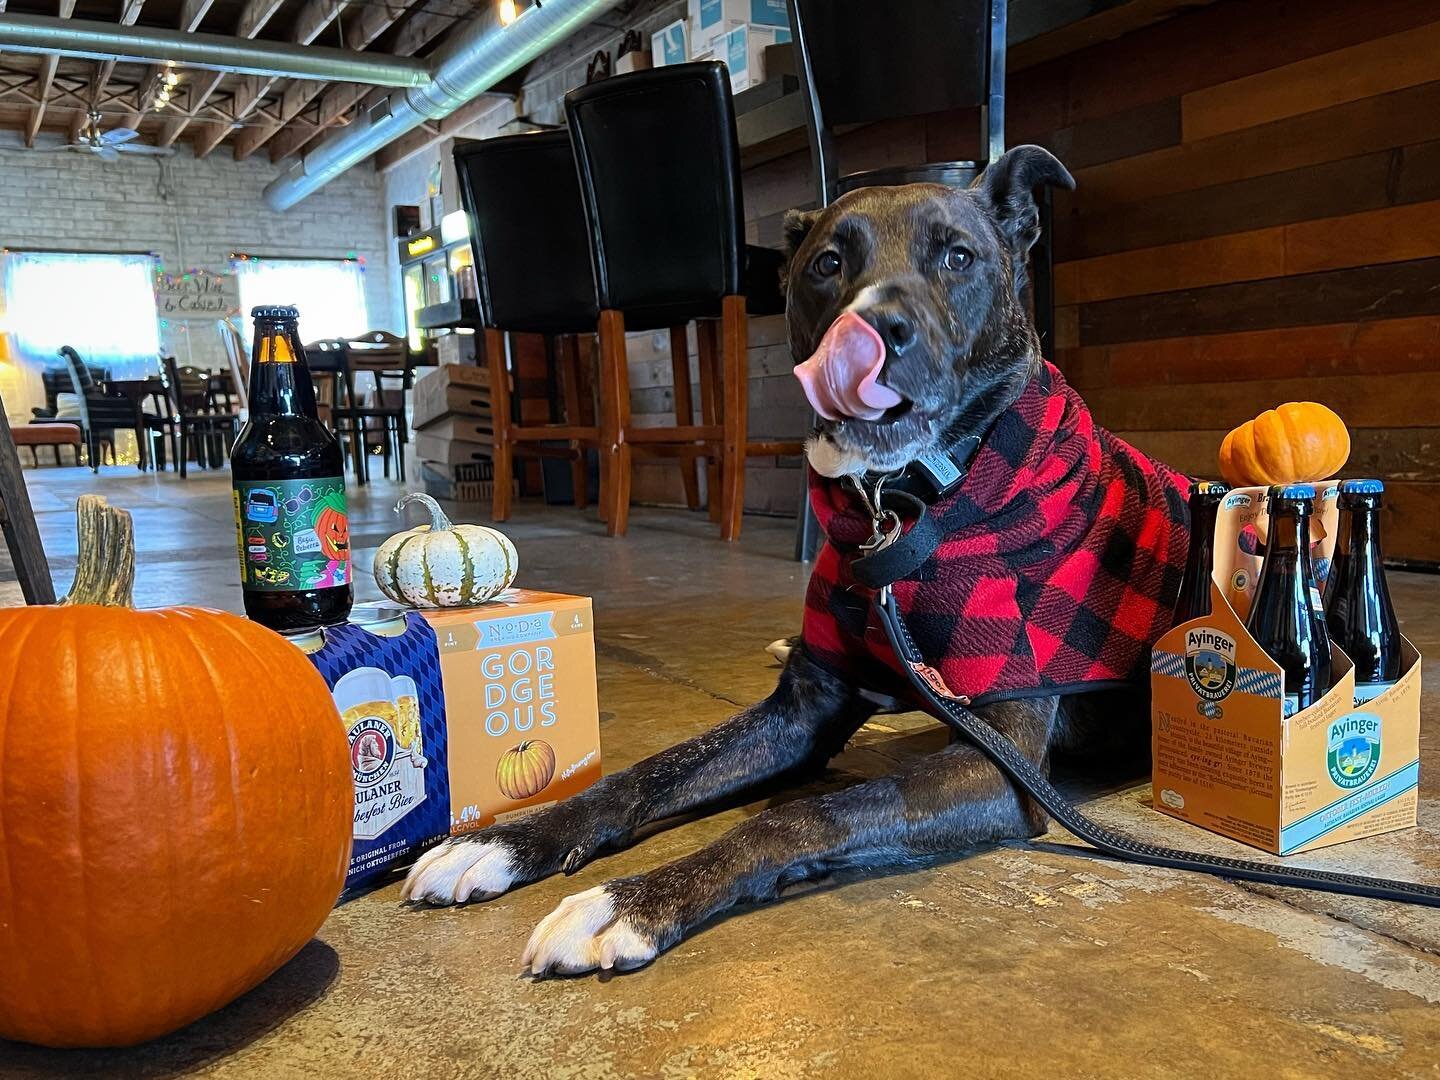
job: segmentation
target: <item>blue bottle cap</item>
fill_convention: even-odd
[[[1385,491],[1383,481],[1377,479],[1346,479],[1339,484],[1339,491],[1343,494],[1381,494]]]
[[[1295,483],[1297,484],[1279,485],[1271,488],[1271,496],[1283,499],[1313,499],[1315,495],[1315,487],[1311,484]]]

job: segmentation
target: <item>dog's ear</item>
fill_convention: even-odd
[[[987,204],[1017,254],[1024,255],[1039,237],[1039,211],[1034,195],[1035,188],[1043,184],[1074,190],[1075,181],[1063,164],[1047,150],[1035,145],[1023,145],[1014,148],[989,165],[972,186],[972,190]]]
[[[783,221],[783,231],[787,261],[792,259],[822,214],[820,210],[805,211],[793,209],[786,212]]]

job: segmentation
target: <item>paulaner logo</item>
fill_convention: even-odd
[[[1326,761],[1330,777],[1337,786],[1346,789],[1357,788],[1370,780],[1378,769],[1381,752],[1381,718],[1373,713],[1358,712],[1347,715],[1332,723],[1328,732]]]
[[[1195,694],[1207,701],[1218,701],[1228,696],[1234,688],[1236,678],[1235,641],[1227,635],[1215,629],[1201,626],[1187,631],[1185,645],[1185,667],[1187,680]]]

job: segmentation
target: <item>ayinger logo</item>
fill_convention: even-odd
[[[1357,712],[1346,715],[1333,723],[1328,730],[1326,763],[1330,777],[1337,786],[1346,789],[1357,788],[1369,781],[1378,769],[1381,752],[1381,719],[1377,714]]]
[[[1236,679],[1235,640],[1216,629],[1201,626],[1187,631],[1185,643],[1185,665],[1186,677],[1193,691],[1202,699],[1212,702],[1222,700],[1233,691]]]

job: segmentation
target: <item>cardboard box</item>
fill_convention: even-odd
[[[651,40],[651,49],[654,66],[659,67],[684,63],[690,56],[689,45],[690,41],[689,22],[688,18],[682,18],[665,26],[653,34]]]
[[[652,53],[648,50],[633,50],[618,57],[615,63],[614,74],[622,74],[652,68]]]
[[[475,416],[488,416],[490,392],[488,368],[466,365],[445,365],[428,372],[415,381],[412,392],[412,426],[417,430],[452,414]]]
[[[750,24],[743,24],[732,29],[725,35],[723,47],[716,49],[717,53],[725,62],[729,71],[732,93],[737,94],[764,81],[766,77],[765,64],[765,51],[769,46],[790,41],[789,28],[782,30]]]
[[[688,0],[687,13],[693,38],[700,43],[707,42],[726,29],[725,24],[749,24],[772,28],[789,28],[788,9],[785,0]]]
[[[485,455],[489,456],[493,443],[492,421],[489,416],[470,416],[458,414],[452,414],[441,419],[433,421],[426,425],[420,433],[431,439],[440,439],[469,444],[484,449]]]
[[[511,588],[488,604],[476,608],[427,611],[423,616],[436,633],[446,703],[452,833],[466,832],[532,812],[583,789],[601,776],[601,764],[592,610],[589,598]]]
[[[454,466],[446,466],[439,463],[423,461],[420,464],[422,485],[426,493],[438,499],[467,503],[489,503],[493,497],[493,465],[490,461],[464,463]]]
[[[436,634],[419,614],[388,605],[356,605],[348,623],[290,639],[303,649],[329,685],[349,738],[355,790],[353,845],[346,885],[347,897],[413,862],[422,851],[449,835],[451,824],[450,775],[447,758],[446,714]]]
[[[1402,637],[1403,675],[1388,691],[1362,704],[1355,702],[1353,664],[1333,643],[1333,686],[1319,701],[1287,718],[1283,714],[1283,673],[1245,630],[1261,563],[1255,542],[1267,534],[1263,487],[1232,490],[1222,504],[1217,518],[1211,615],[1174,627],[1158,641],[1152,654],[1153,805],[1157,810],[1275,854],[1286,855],[1415,825],[1418,797],[1420,657],[1413,645]],[[1311,520],[1317,576],[1328,570],[1337,520],[1335,485],[1326,485]]]
[[[472,461],[489,460],[491,455],[491,445],[461,441],[455,441],[434,434],[429,430],[417,432],[414,439],[415,451],[418,458],[448,466]]]

